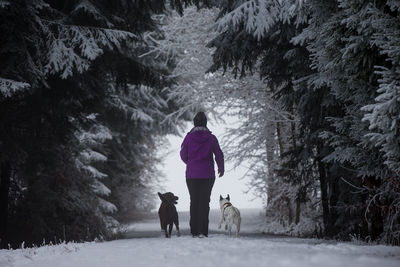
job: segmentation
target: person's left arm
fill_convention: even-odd
[[[213,140],[214,138],[213,152],[215,156],[215,160],[217,164],[218,168],[219,177],[222,177],[224,174],[224,156],[222,151],[219,145],[217,138],[214,136]]]

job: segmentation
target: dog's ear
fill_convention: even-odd
[[[227,198],[227,200],[230,201],[230,197],[228,193]]]
[[[159,191],[158,194],[159,198],[163,201],[164,199],[161,193]]]
[[[223,198],[220,194],[220,200],[224,199]]]

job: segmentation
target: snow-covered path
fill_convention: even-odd
[[[341,243],[320,240],[270,236],[254,233],[258,223],[255,212],[244,213],[243,235],[239,238],[230,238],[216,229],[216,213],[210,217],[210,238],[194,238],[185,234],[188,230],[186,218],[181,219],[184,235],[180,237],[173,236],[170,240],[161,236],[157,220],[151,220],[131,226],[127,235],[132,238],[100,243],[68,244],[43,247],[38,249],[0,250],[0,266],[49,267],[89,267],[150,266],[154,267],[213,266],[223,267],[264,266],[277,267],[284,266],[309,267],[316,266],[320,267],[339,266],[363,267],[374,266],[400,266],[400,248],[385,246],[362,246],[349,243]]]

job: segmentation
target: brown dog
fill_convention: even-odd
[[[178,214],[176,209],[175,204],[177,204],[178,197],[173,194],[174,193],[169,192],[162,194],[158,192],[158,194],[162,202],[161,204],[158,212],[160,220],[161,228],[165,233],[165,235],[167,238],[171,236],[172,228],[174,223],[177,231],[177,235],[180,236]],[[167,230],[167,226],[169,226],[168,233]]]

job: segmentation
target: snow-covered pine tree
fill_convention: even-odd
[[[111,86],[109,90],[110,97],[108,99],[105,107],[107,111],[104,115],[104,120],[113,133],[113,139],[107,142],[108,153],[110,159],[107,163],[107,168],[110,172],[107,183],[111,189],[110,199],[115,203],[118,209],[116,219],[126,222],[137,218],[142,212],[151,210],[154,206],[155,193],[153,187],[161,180],[162,176],[155,166],[162,160],[157,157],[157,146],[162,146],[165,141],[162,136],[168,133],[176,133],[178,125],[170,125],[171,120],[166,117],[172,112],[176,111],[173,102],[169,101],[166,93],[160,88],[141,85],[129,84],[125,90],[119,90],[115,87]]]
[[[151,15],[164,9],[164,1],[90,1],[86,0],[72,1],[17,0],[13,1],[2,1],[0,8],[0,32],[2,36],[0,55],[3,63],[0,68],[0,101],[2,126],[0,132],[2,198],[7,200],[1,207],[3,216],[1,231],[2,246],[6,246],[8,240],[17,246],[22,239],[28,243],[57,239],[77,240],[90,239],[100,235],[106,236],[109,230],[104,223],[104,216],[98,213],[101,201],[93,188],[98,181],[76,166],[76,160],[82,152],[82,143],[77,140],[76,131],[80,129],[90,130],[92,126],[109,124],[102,117],[109,95],[108,86],[119,84],[118,90],[124,90],[128,83],[137,85],[144,84],[153,85],[162,84],[163,71],[138,59],[138,48],[147,46],[140,37],[142,32],[157,29]],[[86,125],[86,116],[93,113],[100,114],[94,125]],[[122,126],[119,132],[112,135],[128,135]],[[169,108],[174,108],[173,101],[169,101]],[[13,208],[7,216],[7,206]],[[105,150],[104,156],[111,158]],[[9,196],[10,188],[15,191]],[[108,187],[107,182],[104,177],[104,185]],[[16,229],[27,229],[20,232]]]
[[[398,6],[392,1],[333,1],[223,1],[219,23],[220,34],[212,43],[217,49],[214,55],[214,64],[211,69],[229,68],[241,76],[248,70],[258,69],[268,85],[282,86],[276,95],[288,112],[296,114],[295,118],[299,121],[295,149],[288,153],[279,173],[293,181],[300,177],[315,177],[312,188],[319,182],[326,235],[336,235],[346,239],[351,233],[374,239],[385,236],[386,242],[397,243],[399,203],[395,193],[398,188],[398,109],[398,74],[395,70],[399,63],[396,43],[398,30]],[[303,184],[298,180],[292,186]]]
[[[371,42],[378,47],[381,55],[385,58],[385,62],[376,66],[376,72],[378,76],[378,83],[377,96],[374,102],[362,108],[367,112],[364,116],[364,120],[369,123],[369,132],[366,137],[370,138],[371,143],[379,148],[383,155],[384,163],[391,173],[382,179],[382,184],[377,193],[374,197],[379,199],[386,198],[387,202],[382,204],[384,220],[384,233],[383,238],[386,242],[394,244],[399,244],[400,223],[400,197],[399,199],[400,183],[400,133],[399,129],[400,109],[400,77],[399,72],[400,58],[399,49],[400,27],[399,15],[400,7],[396,1],[387,1],[385,8],[379,8],[370,6],[368,11],[372,19],[371,23],[374,31]]]
[[[75,134],[81,146],[81,151],[76,159],[76,167],[88,177],[92,178],[91,187],[94,193],[97,195],[98,205],[96,212],[103,221],[107,228],[115,227],[119,224],[114,218],[109,215],[117,211],[117,207],[112,203],[111,203],[105,199],[110,195],[111,191],[104,183],[105,178],[109,175],[101,171],[104,167],[105,163],[108,159],[106,155],[105,142],[112,139],[110,129],[96,122],[96,114],[90,114],[86,116],[86,123],[90,129],[84,129],[78,126],[78,129]]]
[[[151,48],[141,56],[146,59],[152,58],[157,59],[166,67],[172,68],[172,72],[168,77],[174,81],[170,88],[164,88],[169,95],[169,99],[174,99],[179,107],[177,111],[169,116],[170,119],[180,119],[178,118],[190,119],[195,111],[205,108],[209,114],[215,114],[215,110],[220,104],[212,100],[218,95],[221,95],[220,88],[222,88],[227,79],[218,75],[209,75],[205,73],[212,62],[211,53],[211,49],[206,47],[206,44],[215,37],[216,31],[212,26],[218,11],[216,8],[206,8],[198,9],[194,6],[188,6],[183,9],[181,16],[172,10],[168,10],[168,13],[157,18],[161,26],[161,35],[156,32],[149,32],[145,34],[145,39]],[[165,54],[165,58],[161,57]]]
[[[214,64],[209,70],[213,71],[220,68],[231,69],[234,75],[241,75],[243,84],[252,84],[251,80],[257,79],[255,76],[260,75],[262,79],[257,87],[243,86],[242,94],[242,107],[237,109],[240,114],[247,114],[241,118],[243,122],[236,130],[235,137],[241,139],[240,146],[234,147],[243,153],[233,153],[241,161],[250,154],[255,156],[254,151],[262,152],[252,164],[254,186],[259,188],[261,193],[268,197],[269,203],[268,215],[272,218],[279,218],[282,224],[288,225],[293,222],[299,223],[302,208],[307,201],[317,203],[318,196],[314,193],[318,185],[314,167],[309,164],[302,164],[310,161],[311,151],[315,148],[299,145],[304,140],[298,136],[299,118],[301,124],[303,118],[292,115],[298,107],[297,99],[302,95],[295,91],[293,81],[309,73],[307,51],[299,45],[292,45],[291,40],[300,29],[304,18],[299,12],[301,2],[296,1],[222,1],[220,19],[216,22],[221,33],[209,44],[216,48],[214,55]],[[254,72],[254,76],[246,76],[250,72]],[[318,221],[316,214],[312,217]],[[288,163],[284,164],[286,156]]]
[[[379,84],[378,95],[375,100],[375,104],[370,104],[363,108],[369,113],[365,115],[364,119],[369,122],[369,129],[374,132],[368,135],[374,144],[382,149],[385,159],[385,163],[394,174],[400,175],[400,148],[399,123],[400,106],[399,99],[400,91],[399,87],[400,79],[400,75],[399,71],[396,67],[400,65],[400,53],[398,52],[400,40],[400,21],[398,16],[400,11],[400,7],[393,1],[387,1],[386,6],[391,11],[373,6],[369,6],[368,12],[371,18],[371,25],[374,32],[372,36],[372,44],[378,47],[381,55],[385,58],[385,64],[381,66],[375,66]]]
[[[331,186],[334,190],[331,196],[337,195],[329,204],[331,208],[338,216],[331,217],[330,221],[337,220],[335,228],[341,237],[345,238],[351,233],[374,239],[385,236],[387,242],[397,243],[394,233],[398,223],[398,204],[394,191],[388,190],[387,181],[391,184],[398,179],[385,160],[385,150],[377,139],[371,137],[378,137],[379,133],[373,132],[377,122],[374,117],[379,113],[372,115],[375,107],[378,112],[379,101],[388,95],[379,98],[378,93],[384,92],[380,88],[385,87],[385,76],[379,69],[390,69],[399,63],[390,58],[387,48],[391,43],[393,32],[398,31],[398,24],[396,6],[390,1],[373,2],[369,1],[308,1],[306,6],[311,15],[308,26],[294,41],[306,44],[311,54],[312,66],[317,72],[306,79],[311,88],[326,88],[335,101],[337,107],[335,112],[324,116],[332,127],[324,129],[320,136],[333,150],[327,153],[324,160],[335,171],[330,174]],[[390,116],[399,111],[386,109],[384,117]],[[390,82],[393,86],[398,78],[391,75]],[[390,215],[385,210],[395,211]],[[390,137],[396,139],[396,134]]]
[[[80,24],[74,12],[84,7],[86,14],[95,12],[96,8],[87,0],[72,4],[66,4],[61,1],[49,3],[40,1],[13,1],[1,8],[1,34],[5,37],[1,51],[3,60],[1,75],[5,80],[13,80],[26,85],[29,91],[14,90],[11,83],[2,83],[1,95],[0,99],[3,110],[1,120],[4,126],[1,136],[2,144],[2,162],[9,162],[13,171],[11,184],[19,184],[18,199],[9,199],[15,209],[11,211],[11,217],[4,213],[11,223],[6,223],[8,237],[2,231],[2,245],[6,245],[7,238],[13,245],[23,239],[28,242],[37,242],[57,236],[57,239],[90,239],[104,232],[95,210],[98,204],[90,188],[93,181],[80,173],[75,167],[74,159],[79,145],[74,139],[74,126],[69,118],[80,119],[83,103],[87,109],[91,107],[89,99],[98,93],[83,85],[87,81],[79,74],[88,70],[90,62],[103,54],[104,50],[111,49],[121,46],[121,42],[134,36],[132,33]],[[8,194],[7,187],[2,193]],[[85,218],[77,214],[86,214]]]

